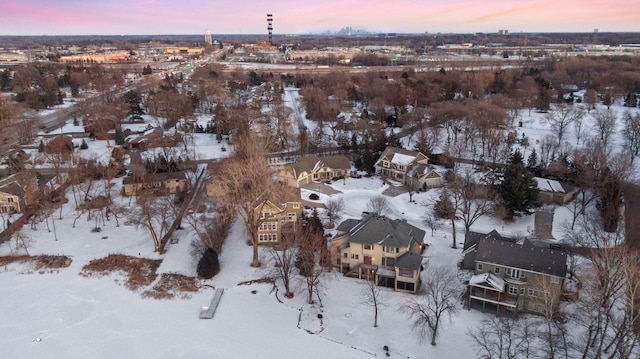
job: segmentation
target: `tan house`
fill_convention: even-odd
[[[9,214],[22,212],[26,204],[24,200],[25,194],[26,193],[22,187],[16,183],[12,183],[7,185],[0,188],[0,212]]]
[[[304,185],[314,182],[319,182],[342,177],[346,177],[350,175],[351,166],[348,158],[340,155],[334,156],[310,156],[300,157],[293,165],[289,165],[277,172],[276,176],[277,180],[287,184],[287,185],[298,188]]]
[[[337,229],[337,233],[331,241],[330,246],[330,255],[332,267],[341,271],[344,275],[373,280],[379,285],[393,288],[397,291],[415,293],[419,290],[423,256],[422,258],[424,231],[409,224],[404,220],[393,220],[386,217],[371,214],[359,220],[350,219],[341,223]]]
[[[34,173],[28,172],[24,172],[17,175],[12,175],[4,179],[0,180],[0,213],[22,213],[28,205],[32,204],[39,198],[43,192],[48,188],[40,185],[38,176]]]
[[[523,312],[544,313],[544,301],[550,302],[549,298],[562,296],[564,280],[567,270],[566,261],[568,256],[565,251],[534,245],[526,240],[517,242],[513,239],[505,238],[494,231],[486,235],[476,235],[477,241],[473,243],[465,238],[464,263],[463,267],[474,270],[474,274],[469,281],[469,294],[467,303],[468,307],[473,307],[483,310],[490,309],[499,313],[502,308],[514,313]]]
[[[185,190],[187,185],[187,180],[184,172],[174,172],[170,173],[160,173],[146,174],[143,176],[128,176],[123,179],[123,191],[126,196],[136,195],[143,192],[158,195],[174,194]]]
[[[272,244],[280,242],[283,234],[288,230],[295,230],[295,224],[298,223],[302,216],[302,208],[300,202],[288,202],[284,203],[279,206],[268,200],[264,200],[257,205],[254,210],[254,217],[257,228],[258,244]]]
[[[575,191],[575,187],[565,183],[550,179],[538,177],[534,177],[537,183],[539,191],[538,197],[541,203],[545,203],[563,205],[568,203],[574,199],[576,193]]]
[[[444,176],[439,172],[432,166],[421,163],[418,163],[409,171],[407,179],[405,183],[410,179],[413,179],[413,183],[416,189],[421,189],[438,188],[444,186]]]
[[[375,164],[375,168],[376,174],[382,177],[392,179],[406,184],[410,179],[409,175],[412,170],[416,170],[416,166],[424,166],[428,167],[428,157],[420,152],[407,150],[406,149],[388,146],[382,154]],[[422,170],[423,175],[429,173]]]

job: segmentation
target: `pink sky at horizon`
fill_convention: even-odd
[[[159,34],[198,34],[208,30],[215,34],[251,34],[266,33],[266,13],[272,13],[274,18],[274,34],[301,34],[337,31],[346,26],[374,32],[420,33],[451,32],[458,33],[495,32],[499,29],[507,29],[512,32],[590,32],[597,28],[602,32],[639,32],[640,4],[619,0],[584,0],[580,2],[539,0],[426,0],[332,0],[311,2],[287,0],[259,1],[181,0],[9,0],[0,9],[0,35],[136,35]]]

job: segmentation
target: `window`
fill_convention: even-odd
[[[359,259],[359,255],[357,254],[351,254],[351,259],[353,259],[358,260]]]
[[[509,276],[512,278],[516,279],[525,278],[525,274],[523,270],[517,269],[507,268],[506,271],[507,276]]]
[[[12,203],[14,202],[14,198],[12,197],[8,197],[7,200],[8,203]]]
[[[403,282],[401,281],[397,281],[396,285],[398,290],[404,290],[413,292],[415,291],[415,287],[414,283]]]
[[[291,212],[287,214],[289,222],[290,221],[295,221],[296,217],[296,213],[295,212]]]
[[[541,297],[543,293],[541,291],[531,287],[529,287],[527,291],[527,295],[530,297]]]
[[[399,269],[399,276],[404,277],[413,277],[413,271],[408,269]]]
[[[500,274],[500,267],[496,267],[495,266],[494,271],[496,274]]]
[[[509,285],[508,288],[508,293],[512,295],[518,295],[518,286],[514,285]]]
[[[385,160],[382,162],[383,166],[383,167],[387,167],[388,169],[389,165],[389,162]]]
[[[272,234],[259,234],[259,241],[264,242],[272,242],[276,240],[276,236]]]
[[[388,253],[399,253],[399,248],[395,247],[385,247],[385,252]]]
[[[346,258],[348,258],[348,253],[343,253],[343,257]]]
[[[260,224],[259,229],[261,231],[276,231],[277,229],[277,223],[275,222],[264,222]]]
[[[364,250],[372,250],[373,248],[373,246],[368,244],[365,244],[364,246]]]
[[[483,269],[483,264],[479,263],[477,265],[477,269],[478,271],[482,271]]]
[[[395,258],[389,257],[383,257],[382,260],[382,265],[384,266],[388,266],[390,267],[395,266]]]

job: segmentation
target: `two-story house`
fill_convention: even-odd
[[[302,210],[300,202],[293,201],[284,203],[279,206],[268,200],[263,200],[255,206],[254,211],[255,226],[257,227],[257,236],[258,244],[274,244],[280,241],[284,233],[289,230],[295,230],[295,226],[301,218],[302,214]]]
[[[331,241],[330,246],[330,254],[332,267],[339,270],[344,274],[376,281],[380,285],[393,288],[397,291],[416,293],[420,286],[420,272],[422,268],[423,239],[425,235],[424,231],[400,219],[395,220],[374,214],[370,214],[360,220],[349,219],[341,223],[337,228],[337,233]]]
[[[292,165],[288,165],[276,173],[276,179],[290,186],[298,188],[304,185],[314,182],[319,182],[341,177],[349,177],[351,170],[351,166],[348,158],[340,155],[334,156],[307,156],[301,157]]]
[[[33,172],[25,171],[16,175],[12,175],[0,180],[0,212],[12,214],[24,212],[25,208],[34,203],[46,193],[47,186],[41,185],[39,181],[42,177]]]
[[[494,231],[484,236],[480,236],[464,250],[464,268],[473,269],[475,274],[469,279],[469,293],[467,305],[484,310],[489,308],[497,313],[503,308],[514,313],[521,312],[543,313],[545,309],[544,302],[550,302],[549,298],[561,296],[567,269],[567,252],[540,246],[536,246],[526,240],[517,241],[503,237]]]
[[[442,183],[442,178],[438,174],[431,171],[432,169],[428,164],[429,158],[420,152],[408,150],[396,147],[388,146],[382,154],[375,164],[375,168],[376,174],[382,177],[392,179],[407,184],[412,180],[414,186],[418,187],[418,181],[425,181],[427,187],[435,187]],[[434,176],[440,178],[434,179]]]

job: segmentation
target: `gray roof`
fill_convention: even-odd
[[[370,214],[355,225],[344,235],[349,237],[350,242],[366,244],[377,244],[392,247],[408,247],[413,242],[420,245],[423,241],[425,235],[424,231],[408,223],[404,220],[393,220],[383,216],[378,216],[374,214]],[[338,228],[342,228],[342,223]]]
[[[402,269],[420,270],[423,258],[421,255],[409,251],[400,256],[397,260],[395,266]]]
[[[346,220],[339,224],[337,228],[336,229],[337,231],[342,233],[351,231],[360,221],[361,220],[353,219],[346,219]]]
[[[477,248],[476,261],[492,263],[542,273],[553,275],[560,277],[565,277],[566,273],[566,265],[567,255],[564,251],[541,247],[534,246],[526,241],[522,244],[497,239],[487,238],[480,238],[477,243]]]
[[[518,241],[515,238],[505,237],[501,235],[498,231],[494,229],[490,232],[486,234],[482,233],[474,232],[470,231],[466,233],[464,245],[463,250],[464,251],[476,244],[480,238],[486,238],[500,240],[514,243]]]

